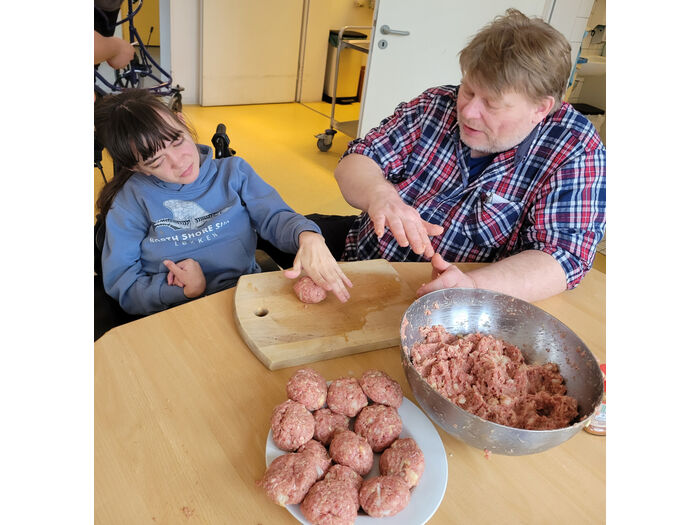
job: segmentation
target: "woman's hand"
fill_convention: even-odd
[[[304,231],[299,236],[299,248],[292,268],[284,272],[285,277],[293,279],[297,278],[303,270],[319,286],[328,291],[332,291],[341,302],[345,302],[349,299],[350,295],[346,287],[352,287],[352,283],[342,271],[330,252],[323,237],[319,234],[311,231]]]
[[[456,266],[446,262],[437,252],[431,259],[432,269],[432,281],[422,285],[417,291],[417,296],[420,297],[430,292],[442,289],[458,287],[467,288],[477,288],[476,284],[473,278],[459,270]]]
[[[164,260],[163,263],[169,271],[167,278],[168,284],[178,286],[184,289],[185,296],[191,299],[201,296],[205,290],[206,286],[206,280],[198,262],[190,258],[177,262],[177,264],[169,260]]]

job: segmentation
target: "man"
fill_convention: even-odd
[[[563,99],[571,69],[570,46],[563,35],[540,19],[531,19],[513,8],[480,31],[459,56],[463,77],[460,86],[443,86],[431,89],[402,105],[363,138],[350,142],[334,173],[346,202],[364,211],[349,226],[342,258],[348,260],[383,258],[394,261],[415,261],[431,257],[434,279],[417,290],[420,295],[438,289],[457,286],[491,289],[533,302],[575,287],[590,268],[605,227],[605,148],[591,123]],[[445,261],[481,261],[494,263],[465,273]]]

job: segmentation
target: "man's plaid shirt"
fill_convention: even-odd
[[[606,198],[605,179],[605,148],[593,125],[568,103],[541,122],[521,144],[497,155],[480,176],[470,182],[467,163],[470,148],[460,141],[456,112],[457,86],[442,86],[427,90],[417,98],[399,105],[393,115],[385,119],[364,137],[351,142],[343,157],[352,153],[368,156],[380,166],[386,178],[393,183],[404,201],[416,209],[424,220],[445,227],[444,233],[432,239],[432,247],[449,262],[491,262],[525,250],[539,250],[552,255],[564,268],[569,289],[575,287],[592,265],[596,246],[604,234]],[[367,213],[362,213],[351,228],[347,238],[343,260],[360,260],[382,258],[392,261],[424,261],[409,248],[400,247],[389,230],[378,240]]]

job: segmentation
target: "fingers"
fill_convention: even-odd
[[[174,275],[172,276],[179,278],[181,281],[184,276],[185,271],[172,261],[170,260],[164,260],[163,263],[168,270]]]
[[[422,255],[428,259],[432,257],[434,253],[430,237],[442,234],[444,227],[430,223],[420,218],[415,210],[411,210],[411,214],[407,215],[394,215],[387,218],[380,216],[382,227],[385,222],[399,246],[404,247],[410,246],[411,250],[418,255]],[[379,233],[377,226],[380,223],[379,218],[375,224],[375,233],[379,236],[383,235],[383,229]]]
[[[436,253],[431,257],[431,262],[433,269],[441,273],[447,270],[451,265],[451,264],[445,261],[440,254]]]
[[[386,217],[383,215],[379,215],[373,219],[375,233],[380,239],[384,234]]]
[[[301,259],[298,254],[295,258],[292,268],[283,272],[285,277],[291,279],[295,279],[301,274],[302,266]]]
[[[422,219],[423,226],[428,236],[435,236],[440,235],[444,232],[444,227],[436,224],[430,223]]]
[[[417,296],[420,297],[428,293],[438,290],[443,289],[449,287],[444,284],[444,278],[440,277],[433,280],[428,283],[422,284],[417,291]]]

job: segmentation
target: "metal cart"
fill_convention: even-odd
[[[337,93],[338,76],[340,59],[342,50],[346,48],[353,49],[366,54],[369,53],[370,40],[344,40],[343,35],[346,30],[362,29],[363,30],[371,30],[373,26],[345,26],[339,31],[338,38],[338,47],[335,60],[335,67],[332,94],[330,121],[330,127],[323,133],[316,135],[317,141],[317,146],[321,152],[325,152],[329,150],[332,144],[333,138],[338,130],[355,139],[357,133],[359,122],[358,120],[339,122],[335,120],[335,112]]]

